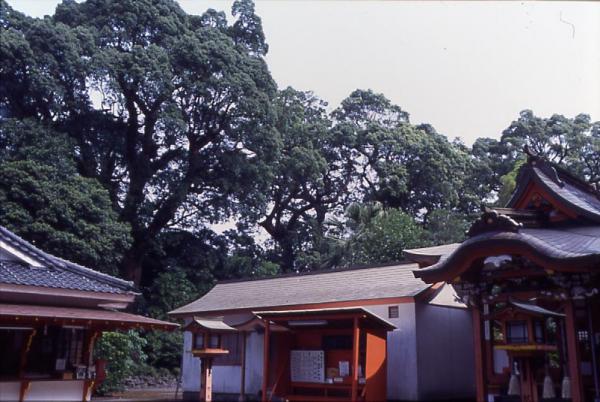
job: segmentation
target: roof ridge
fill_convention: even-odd
[[[30,254],[46,263],[53,268],[61,269],[80,274],[88,278],[107,283],[128,291],[133,291],[134,287],[133,283],[89,268],[59,257],[50,254],[40,249],[28,241],[9,230],[0,224],[0,236],[6,239],[12,245],[24,252]]]
[[[594,187],[594,185],[588,181],[580,177],[559,164],[549,160],[545,156],[533,153],[529,147],[525,145],[523,150],[527,157],[526,165],[533,167],[537,167],[552,180],[562,187],[563,185],[560,181],[562,176],[572,183],[571,184],[581,188],[586,191],[594,195],[600,200],[600,190]],[[549,167],[552,171],[548,171]]]
[[[343,272],[365,270],[369,269],[388,268],[393,266],[408,265],[415,265],[415,263],[407,259],[400,261],[387,263],[377,264],[354,265],[349,267],[310,271],[306,272],[296,272],[280,274],[264,277],[252,278],[254,277],[246,278],[230,279],[217,281],[214,285],[224,284],[248,282],[267,280],[278,279],[292,278],[310,276],[323,275]]]

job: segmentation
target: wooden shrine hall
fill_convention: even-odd
[[[497,401],[531,402],[548,401],[600,402],[599,351],[600,331],[600,192],[593,186],[535,155],[528,153],[528,161],[520,168],[514,193],[506,208],[485,209],[482,215],[470,228],[467,240],[461,244],[445,248],[408,250],[405,255],[423,267],[414,271],[415,276],[429,283],[444,281],[452,285],[461,299],[472,310],[477,402]]]
[[[136,328],[170,330],[176,329],[179,325],[121,311],[134,301],[136,294],[132,283],[104,274],[59,258],[44,252],[0,225],[0,401],[89,401],[93,389],[102,379],[102,365],[93,359],[94,344],[105,331]]]

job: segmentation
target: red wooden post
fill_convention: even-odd
[[[358,391],[358,373],[359,357],[360,337],[359,318],[356,316],[353,321],[353,347],[352,354],[353,352],[352,373],[352,386],[351,390],[352,396],[352,401],[357,401]]]
[[[583,402],[583,388],[579,362],[580,360],[577,336],[576,335],[576,328],[575,315],[573,303],[570,299],[565,302],[565,322],[569,375],[571,379],[571,390],[572,402]]]
[[[486,395],[485,372],[484,374],[485,366],[483,356],[484,339],[482,335],[482,321],[480,307],[473,307],[472,310],[473,338],[474,346],[475,368],[476,392],[476,398],[477,402],[486,402]]]
[[[208,357],[201,358],[201,385],[200,400],[204,402],[208,402],[212,401],[212,358]]]
[[[268,320],[264,320],[265,326],[264,338],[263,355],[263,368],[262,391],[262,402],[267,402],[267,391],[269,376],[269,361],[270,329],[270,321]]]

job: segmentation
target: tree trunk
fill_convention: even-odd
[[[122,276],[127,280],[132,281],[137,288],[140,285],[142,280],[143,272],[142,260],[146,253],[148,248],[146,242],[139,240],[134,240],[133,244],[125,253],[121,265]]]

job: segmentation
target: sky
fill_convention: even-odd
[[[469,146],[478,137],[498,138],[523,109],[532,109],[536,115],[547,117],[555,113],[571,117],[585,112],[600,121],[600,2],[449,2],[306,0],[256,0],[256,12],[261,17],[269,48],[267,61],[272,74],[280,88],[291,86],[300,90],[311,90],[333,109],[356,88],[370,89],[383,94],[411,114],[412,123],[428,123],[451,139],[459,137]],[[58,0],[7,0],[12,7],[29,15],[39,17],[52,14]],[[231,0],[178,0],[187,13],[201,14],[208,8],[226,11],[230,19]]]

